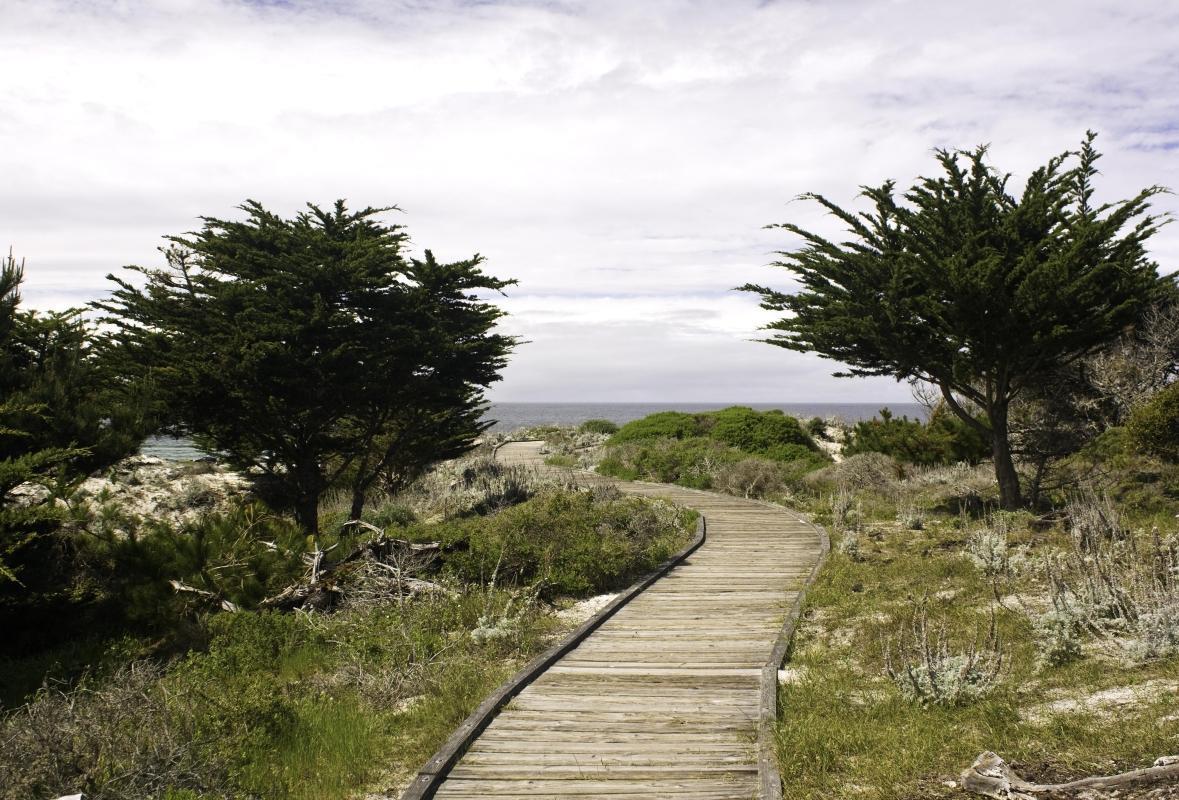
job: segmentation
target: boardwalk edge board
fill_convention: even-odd
[[[680,551],[667,559],[570,633],[560,642],[534,659],[521,670],[494,691],[457,729],[420,771],[415,779],[401,796],[401,800],[427,800],[433,797],[451,770],[469,746],[489,725],[500,709],[557,661],[573,649],[624,606],[657,580],[683,561],[706,541],[706,516],[699,514],[696,533],[692,541]]]
[[[785,664],[790,646],[805,604],[808,590],[812,588],[830,552],[830,541],[827,531],[808,517],[792,509],[769,503],[761,504],[786,511],[816,531],[820,541],[820,552],[806,580],[800,590],[785,620],[770,658],[762,672],[758,732],[758,767],[760,791],[760,800],[779,800],[783,797],[780,773],[775,753],[773,732],[777,716],[777,703],[779,683],[778,674]]]
[[[780,631],[770,658],[762,669],[758,718],[758,800],[780,800],[783,796],[780,773],[775,753],[773,732],[777,716],[778,672],[785,664],[797,625],[805,606],[807,593],[813,586],[830,553],[830,538],[825,528],[815,523],[810,517],[791,508],[770,502],[746,498],[751,502],[789,514],[815,531],[819,539],[820,547],[818,556],[801,587]],[[714,493],[696,489],[686,489],[691,493],[706,495]],[[660,485],[642,481],[631,482],[656,486]]]

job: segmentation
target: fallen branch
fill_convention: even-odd
[[[374,566],[389,572],[398,583],[410,594],[439,592],[451,594],[451,590],[437,583],[404,575],[401,570],[390,564],[374,561]]]
[[[318,550],[304,557],[308,564],[309,573],[306,579],[261,602],[261,607],[288,610],[299,608],[325,609],[334,606],[343,593],[333,576],[342,567],[360,561],[370,562],[395,575],[399,583],[398,591],[410,595],[422,592],[448,591],[436,584],[411,577],[407,573],[424,569],[441,553],[441,542],[417,543],[382,536],[361,544],[346,556],[334,563],[324,564],[324,557],[336,544],[324,550]],[[374,527],[360,521],[353,521],[348,524],[366,528]]]
[[[233,603],[217,594],[183,583],[177,580],[169,580],[169,583],[176,593],[192,594],[212,604],[216,605],[226,612],[234,612],[238,611],[238,607]]]
[[[993,752],[988,751],[981,754],[961,776],[962,788],[973,793],[1003,800],[1037,800],[1037,795],[1067,793],[1084,789],[1105,789],[1121,787],[1131,784],[1179,778],[1179,756],[1170,756],[1157,759],[1152,767],[1144,768],[1109,776],[1092,776],[1060,784],[1034,784],[1020,778],[1004,760]]]

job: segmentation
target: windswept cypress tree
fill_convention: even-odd
[[[20,301],[19,288],[22,279],[23,265],[18,265],[10,253],[0,264],[0,382],[4,391],[0,404],[0,447],[5,451],[0,460],[0,586],[10,583],[20,583],[20,566],[25,550],[57,525],[58,517],[53,508],[44,504],[22,502],[12,493],[19,485],[48,479],[58,465],[70,456],[70,452],[54,449],[38,449],[29,442],[29,434],[14,424],[11,418],[38,413],[41,409],[14,399],[14,392],[20,387],[14,364],[18,361],[11,344],[17,321],[17,309]]]
[[[18,264],[11,254],[0,262],[0,605],[39,603],[38,593],[67,592],[65,564],[50,535],[58,529],[61,515],[57,505],[33,488],[38,485],[55,494],[84,476],[135,451],[142,440],[143,425],[127,395],[114,397],[102,354],[95,350],[93,337],[77,311],[43,314],[19,309],[23,263]]]
[[[762,308],[789,313],[769,326],[768,343],[841,361],[850,368],[841,376],[885,375],[937,384],[950,410],[989,439],[1003,506],[1012,509],[1023,502],[1009,438],[1009,408],[1014,399],[1061,365],[1074,361],[1122,332],[1161,289],[1156,266],[1147,256],[1144,244],[1159,227],[1161,218],[1148,214],[1149,198],[1164,190],[1150,186],[1128,200],[1094,206],[1092,185],[1098,157],[1091,132],[1078,152],[1064,152],[1031,173],[1019,198],[1007,192],[1008,177],[988,166],[985,146],[971,151],[936,151],[942,175],[921,179],[898,200],[893,180],[862,192],[874,206],[869,212],[848,211],[817,194],[808,194],[845,225],[850,238],[839,243],[792,224],[775,225],[803,238],[803,247],[782,253],[777,265],[792,271],[802,287],[793,294],[751,284],[740,288],[762,295]]]
[[[402,252],[407,238],[400,226],[382,224],[375,218],[388,208],[349,212],[341,200],[330,210],[313,207],[287,220],[248,200],[242,222],[205,218],[201,231],[169,238],[165,269],[128,267],[147,280],[142,288],[110,275],[118,287],[109,300],[95,304],[115,328],[111,336],[126,373],[138,373],[158,387],[163,418],[175,429],[222,453],[238,468],[249,470],[272,498],[290,506],[307,532],[318,533],[318,501],[327,487],[348,482],[358,515],[369,487],[378,479],[405,480],[433,461],[465,451],[487,424],[480,421],[484,388],[497,379],[515,340],[491,331],[502,311],[481,299],[479,292],[498,292],[511,283],[482,273],[480,256],[449,264],[439,264],[427,250],[425,260],[408,260]]]

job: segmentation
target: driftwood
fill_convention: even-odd
[[[333,606],[344,595],[344,591],[332,577],[343,567],[361,561],[372,564],[393,578],[400,593],[411,595],[424,592],[445,591],[440,585],[414,577],[409,574],[426,568],[436,559],[441,550],[441,543],[416,543],[384,536],[380,529],[355,519],[345,525],[370,529],[379,534],[376,538],[361,544],[345,557],[333,564],[324,565],[324,558],[328,550],[318,550],[306,557],[309,569],[307,580],[288,587],[278,594],[261,601],[261,607],[289,610],[300,608],[324,609]]]
[[[1060,784],[1034,784],[1020,778],[1004,760],[993,752],[988,751],[981,754],[970,768],[962,773],[961,784],[964,789],[977,794],[1004,800],[1039,800],[1039,796],[1056,796],[1086,789],[1108,789],[1126,786],[1131,784],[1169,780],[1179,781],[1179,756],[1162,757],[1155,761],[1153,766],[1109,776],[1093,776]]]

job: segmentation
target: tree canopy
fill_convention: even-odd
[[[0,262],[0,588],[0,604],[23,604],[30,595],[43,591],[60,591],[60,554],[51,538],[61,522],[60,510],[52,501],[54,496],[79,479],[136,451],[147,425],[133,392],[116,392],[108,374],[106,357],[77,310],[46,314],[20,309],[20,288],[25,268],[10,254]]]
[[[788,314],[770,324],[768,343],[841,361],[849,367],[842,376],[886,375],[936,384],[950,409],[989,438],[1004,507],[1020,505],[1021,491],[1008,440],[1008,410],[1012,400],[1058,366],[1081,357],[1133,324],[1144,306],[1161,290],[1156,265],[1146,256],[1145,243],[1165,220],[1149,213],[1149,199],[1164,189],[1149,186],[1130,199],[1097,205],[1092,198],[1098,155],[1090,132],[1078,152],[1063,152],[1032,172],[1018,197],[1008,190],[1009,177],[988,164],[986,146],[969,151],[935,151],[941,175],[920,179],[898,199],[894,180],[861,192],[873,204],[870,211],[847,211],[821,195],[806,194],[845,225],[849,238],[839,242],[789,223],[773,225],[803,238],[800,249],[780,252],[776,265],[790,270],[802,286],[792,293],[750,284],[740,289],[761,294],[763,308]]]
[[[247,200],[242,222],[205,217],[200,231],[168,238],[165,269],[127,267],[146,280],[142,288],[112,275],[117,286],[110,299],[99,303],[127,372],[148,376],[159,389],[160,413],[170,427],[223,454],[234,466],[252,473],[266,496],[292,508],[307,531],[318,532],[318,501],[327,487],[345,482],[353,489],[356,514],[370,485],[382,476],[396,481],[411,477],[428,463],[468,449],[487,423],[481,422],[482,390],[497,379],[515,339],[491,331],[503,312],[477,295],[512,284],[481,272],[482,257],[442,264],[427,250],[423,260],[407,258],[403,252],[407,237],[400,226],[383,224],[376,218],[391,207],[350,212],[340,200],[329,210],[308,204],[308,209],[287,220]]]

